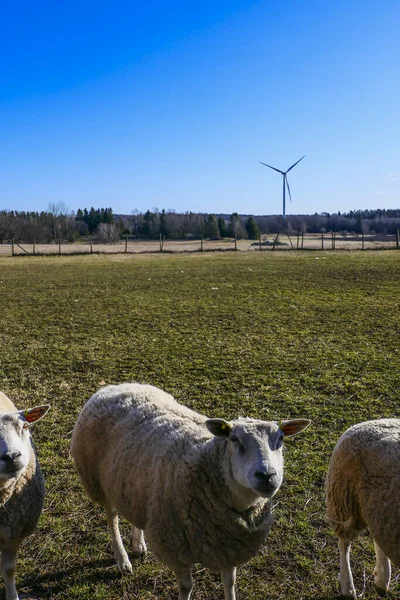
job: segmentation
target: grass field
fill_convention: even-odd
[[[324,519],[324,480],[329,456],[340,433],[355,422],[378,417],[399,416],[400,382],[400,254],[396,252],[340,253],[267,253],[139,256],[21,257],[0,259],[1,304],[0,321],[0,388],[21,407],[50,402],[53,410],[33,431],[47,483],[46,507],[36,534],[23,544],[17,568],[17,589],[41,598],[92,600],[142,599],[177,599],[177,589],[173,575],[150,555],[135,564],[133,576],[120,576],[114,563],[103,511],[85,497],[69,456],[70,434],[77,415],[84,402],[103,384],[135,380],[160,386],[191,407],[212,416],[231,418],[240,415],[269,419],[307,417],[314,421],[305,433],[286,444],[285,482],[277,497],[277,518],[264,552],[238,571],[238,598],[250,600],[333,600],[338,594],[338,554],[335,541]],[[365,534],[353,547],[353,572],[358,593],[365,589],[365,600],[376,598],[372,585],[373,555],[371,539]],[[219,577],[199,567],[195,569],[193,600],[223,599]],[[393,571],[393,598],[400,595],[400,571]],[[128,548],[128,527],[123,527]]]

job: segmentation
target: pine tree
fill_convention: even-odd
[[[220,237],[225,238],[223,237],[228,237],[227,225],[224,217],[223,216],[219,216],[218,221],[218,226]]]
[[[258,239],[259,235],[259,230],[258,225],[254,217],[250,216],[247,220],[245,226],[247,233],[248,239],[253,240],[254,240]]]
[[[205,228],[205,233],[206,237],[213,239],[217,239],[220,237],[218,224],[216,216],[213,214],[209,214],[208,217],[206,221]]]
[[[148,210],[143,216],[143,222],[140,228],[140,236],[149,239],[154,237],[154,213]]]

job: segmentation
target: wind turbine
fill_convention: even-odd
[[[287,177],[288,172],[292,170],[305,156],[305,155],[302,157],[297,161],[288,169],[284,172],[272,166],[262,162],[259,163],[274,170],[282,174],[283,178],[283,217],[285,220],[286,216],[286,196],[285,198],[286,190],[286,186],[289,194],[290,202],[291,200],[292,202],[290,189]]]

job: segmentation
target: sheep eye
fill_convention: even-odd
[[[239,450],[239,452],[244,453],[245,451],[245,449],[243,445],[236,436],[231,436],[231,441],[234,443],[238,444]]]
[[[28,423],[24,423],[23,425],[23,429],[29,429],[29,424]]]

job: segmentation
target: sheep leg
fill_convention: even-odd
[[[122,542],[118,524],[118,514],[116,509],[107,504],[106,507],[107,521],[111,536],[114,554],[118,567],[121,573],[127,572],[132,573],[132,566]]]
[[[236,600],[235,588],[236,578],[236,569],[234,566],[230,571],[221,573],[221,577],[223,585],[224,591],[224,596],[225,600]]]
[[[375,541],[374,542],[375,549],[376,555],[376,563],[374,573],[374,584],[378,594],[382,596],[386,594],[389,589],[391,574],[391,565],[390,561]]]
[[[19,600],[18,594],[16,589],[15,580],[16,560],[19,544],[18,544],[3,549],[1,553],[1,570],[4,581],[5,587],[6,600]]]
[[[352,598],[356,600],[357,598],[353,581],[350,564],[350,549],[351,543],[342,538],[339,538],[340,564],[340,577],[341,593],[343,596]]]
[[[191,593],[193,585],[193,582],[190,568],[181,568],[183,569],[176,570],[175,573],[179,589],[179,595],[178,600],[190,600]]]
[[[131,528],[132,545],[133,551],[136,556],[141,556],[145,554],[147,550],[147,548],[144,537],[144,534],[142,530],[132,525]]]

